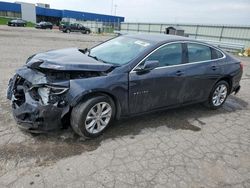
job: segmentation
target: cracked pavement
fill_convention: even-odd
[[[236,96],[231,95],[221,109],[214,111],[209,110],[199,104],[177,109],[169,110],[122,120],[114,124],[99,138],[92,140],[85,140],[76,136],[70,128],[53,133],[36,135],[24,132],[18,129],[12,116],[9,101],[5,98],[8,80],[13,74],[16,68],[24,64],[27,58],[34,53],[60,48],[71,47],[86,48],[109,38],[109,36],[83,35],[78,33],[66,34],[55,31],[36,30],[31,28],[10,28],[6,26],[0,26],[0,45],[1,49],[0,68],[0,84],[1,88],[0,95],[0,187],[92,187],[172,187],[241,187],[246,188],[250,187],[250,110],[249,106],[250,100],[250,58],[241,58],[244,65],[244,73],[241,83],[241,91]]]

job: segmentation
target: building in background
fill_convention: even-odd
[[[34,23],[42,21],[48,21],[53,23],[54,24],[58,25],[63,18],[68,18],[74,19],[78,21],[94,21],[110,23],[119,23],[124,22],[125,18],[124,17],[108,15],[100,14],[85,12],[75,11],[71,10],[67,10],[51,9],[49,4],[45,4],[39,3],[37,5],[29,3],[19,2],[12,3],[0,1],[0,16],[6,17],[17,18],[21,18],[27,21],[33,22]]]
[[[39,7],[46,8],[50,8],[50,5],[48,4],[40,3],[35,4]]]
[[[18,3],[21,7],[21,18],[24,20],[29,21],[35,23],[36,23],[36,8],[35,4],[28,3],[22,2],[16,2],[17,5]],[[0,6],[1,7],[1,3]],[[0,9],[1,11],[1,8]]]

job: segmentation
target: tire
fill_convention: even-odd
[[[73,108],[72,111],[70,120],[72,128],[75,132],[77,134],[84,137],[93,138],[97,137],[103,133],[112,123],[114,119],[115,115],[115,105],[112,99],[107,96],[97,96],[84,101]],[[105,112],[106,111],[102,118],[98,115],[96,114],[101,114]],[[98,107],[103,110],[98,112],[98,108]],[[87,116],[88,118],[90,120],[87,120]]]
[[[90,34],[90,33],[87,29],[86,34]]]
[[[66,33],[70,33],[70,30],[68,29],[65,30]]]
[[[227,81],[222,80],[218,82],[217,82],[211,91],[209,97],[208,101],[206,102],[206,106],[211,109],[214,110],[218,109],[219,108],[223,105],[226,100],[228,95],[229,95],[229,85]]]

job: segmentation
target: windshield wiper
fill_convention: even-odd
[[[84,54],[88,53],[86,52],[90,53],[90,49],[86,48],[84,49],[79,49],[80,52]]]
[[[83,50],[82,51],[85,55],[88,51],[88,56],[96,60],[104,63],[109,63],[107,62],[106,62],[100,59],[96,56],[91,55],[90,51],[92,51],[90,49],[86,48]]]
[[[88,56],[98,61],[109,64],[109,63],[100,59],[96,56],[91,55],[90,50],[91,49],[87,49],[87,52],[89,52]]]
[[[99,57],[95,56],[90,55],[90,54],[89,52],[88,56],[98,61],[104,62],[98,58]]]
[[[119,65],[105,61],[101,59],[100,59],[96,56],[91,55],[91,49],[86,48],[86,49],[84,50],[86,54],[88,51],[88,56],[98,61],[106,64],[110,64],[114,67],[118,67],[121,65]]]

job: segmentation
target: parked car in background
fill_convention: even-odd
[[[237,93],[240,89],[240,81],[242,76],[243,68],[240,61],[218,48],[196,40],[178,36],[158,34],[131,34],[120,36],[98,45],[90,49],[85,50],[74,48],[50,51],[33,55],[26,60],[26,65],[19,69],[9,83],[7,98],[11,100],[13,113],[20,127],[30,131],[47,131],[62,127],[62,122],[69,120],[74,131],[81,136],[94,137],[99,135],[116,119],[168,108],[173,108],[195,103],[205,103],[211,110],[220,108],[232,92]]]
[[[35,28],[40,29],[53,29],[53,24],[51,22],[47,22],[43,21],[38,23],[37,23],[35,27]]]
[[[11,20],[7,23],[9,27],[10,26],[23,27],[24,27],[28,24],[27,23],[25,20],[19,19],[15,19]]]
[[[90,28],[88,28],[80,24],[76,23],[70,23],[68,24],[62,24],[59,26],[59,30],[66,33],[75,32],[80,32],[84,34],[88,34],[92,32],[91,31]]]

